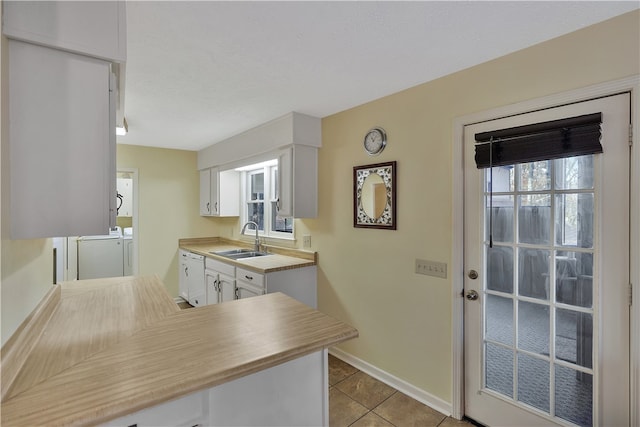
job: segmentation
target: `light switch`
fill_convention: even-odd
[[[445,263],[419,259],[415,259],[415,273],[420,274],[443,278],[447,278],[447,264]]]

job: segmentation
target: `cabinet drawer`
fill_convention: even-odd
[[[233,265],[222,262],[212,258],[207,257],[205,261],[205,265],[207,270],[214,270],[226,275],[234,277],[235,275],[235,268]]]
[[[253,271],[243,269],[238,267],[236,270],[236,279],[258,286],[264,287],[265,284],[264,275]]]

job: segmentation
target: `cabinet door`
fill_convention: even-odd
[[[216,210],[216,214],[220,216],[239,216],[240,198],[240,175],[238,171],[232,170],[227,170],[218,172],[217,190],[218,188],[217,199],[215,204]]]
[[[117,210],[117,217],[133,217],[133,180],[129,178],[117,178],[117,193],[122,197],[120,206]]]
[[[210,187],[210,195],[209,197],[211,205],[210,210],[211,215],[219,215],[219,187],[218,168],[210,168],[210,179],[209,183]]]
[[[276,207],[279,216],[293,216],[293,148],[291,147],[280,152],[278,159],[278,181],[276,199]]]
[[[199,211],[201,216],[207,216],[211,215],[211,169],[206,169],[199,172],[200,176],[200,204]]]
[[[248,283],[238,280],[236,283],[236,298],[239,299],[247,298],[262,295],[265,293],[264,288],[254,286]]]
[[[226,275],[220,274],[219,277],[218,287],[219,291],[219,302],[223,302],[230,301],[234,300],[236,296],[235,289],[235,279],[232,277]]]
[[[209,270],[205,270],[206,290],[206,304],[209,305],[216,304],[220,302],[219,284],[219,273],[214,271]]]
[[[9,40],[9,121],[10,231],[13,239],[106,234],[111,224],[109,211],[115,204],[115,106],[110,97],[110,66],[108,62],[17,41]]]
[[[317,218],[317,148],[303,145],[295,145],[280,152],[278,159],[278,181],[277,208],[279,216],[292,216],[296,218]]]

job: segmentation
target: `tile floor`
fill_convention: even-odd
[[[329,355],[329,427],[402,427],[409,426],[432,427],[472,426],[474,425],[465,421],[460,421],[442,414],[366,374],[336,357]]]

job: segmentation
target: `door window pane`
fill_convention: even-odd
[[[544,305],[521,301],[519,301],[518,320],[518,348],[542,355],[549,355],[549,350],[550,332],[549,334],[550,318],[549,307]]]
[[[486,192],[493,192],[497,193],[504,192],[514,192],[514,165],[509,165],[507,166],[500,166],[485,170],[485,177],[486,187],[485,185]],[[493,183],[491,180],[493,177]]]
[[[562,366],[555,365],[555,410],[556,416],[581,426],[593,426],[592,408],[593,400],[592,375],[580,372],[576,370]]]
[[[556,273],[555,288],[557,302],[561,303],[590,308],[593,302],[593,253],[557,251],[555,259],[555,269]]]
[[[549,160],[536,162],[526,163],[518,165],[520,173],[519,186],[519,191],[541,191],[551,189],[551,175],[550,171],[551,163]]]
[[[518,354],[518,400],[524,403],[544,411],[548,413],[550,409],[550,362],[523,354]]]
[[[485,360],[485,384],[486,388],[496,391],[509,397],[513,397],[513,351],[509,349],[491,343],[487,343],[485,349],[486,349]]]
[[[551,251],[539,249],[521,248],[518,251],[518,291],[519,295],[545,300],[549,300],[549,267]]]
[[[593,189],[593,155],[588,155],[554,160],[555,174],[555,188],[560,190],[583,189]]]
[[[504,195],[494,196],[493,197],[493,207],[492,211],[488,205],[487,207],[485,216],[486,228],[487,241],[491,231],[493,242],[501,242],[508,243],[513,242],[513,224],[514,200],[513,196]],[[491,223],[493,227],[489,227]]]
[[[551,207],[551,196],[548,194],[535,194],[537,195],[518,196],[518,202],[519,208],[518,212],[519,218],[518,224],[519,242],[533,244],[550,244],[551,223],[550,219]]]
[[[513,301],[508,298],[487,294],[486,297],[486,330],[485,335],[486,339],[509,345],[513,345]]]
[[[487,262],[486,273],[487,271],[487,289],[498,291],[509,293],[513,293],[513,249],[509,247],[494,246],[492,249],[486,246],[487,250],[486,258]]]
[[[588,368],[593,368],[592,354],[593,342],[593,323],[592,314],[563,309],[557,309],[556,313],[556,335],[555,339],[556,345],[556,358]]]
[[[584,248],[593,248],[593,222],[594,202],[593,193],[569,193],[569,194],[556,194],[555,217],[555,226],[556,244],[560,245],[573,246]]]

